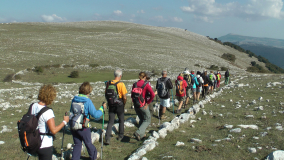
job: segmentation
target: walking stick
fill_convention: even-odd
[[[65,126],[64,124],[63,133],[62,141],[61,152],[61,160],[64,160],[63,147],[64,138],[65,132]],[[68,112],[66,112],[65,115],[66,117],[68,114]]]
[[[173,89],[171,89],[172,94],[172,98],[173,108],[173,116],[174,114],[174,106],[175,106],[174,102],[173,93]]]
[[[105,113],[104,108],[103,106],[103,117],[102,128],[102,136],[101,143],[102,141],[101,148],[101,159],[103,159],[103,139],[104,131],[103,133],[104,127],[104,111]],[[103,105],[104,105],[105,102],[103,102]]]

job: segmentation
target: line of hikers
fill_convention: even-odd
[[[69,125],[73,138],[74,144],[72,156],[72,160],[79,160],[81,155],[82,141],[83,141],[92,160],[97,159],[98,155],[96,148],[92,143],[91,136],[91,131],[89,127],[90,116],[96,119],[101,117],[107,108],[105,103],[97,110],[90,99],[89,96],[93,89],[89,82],[84,82],[79,88],[79,94],[72,99],[70,110],[70,114],[64,116],[62,122],[56,126],[54,121],[55,116],[53,110],[46,106],[53,102],[56,97],[56,89],[51,85],[44,85],[40,88],[38,96],[39,102],[31,104],[28,113],[24,115],[18,123],[18,130],[21,144],[24,151],[32,155],[37,154],[40,160],[52,160],[54,135],[62,129],[69,121]],[[156,87],[154,92],[149,81],[151,77],[150,73],[140,72],[138,81],[133,84],[131,92],[131,97],[136,113],[140,119],[137,131],[134,132],[134,137],[139,141],[146,136],[145,132],[151,121],[151,113],[150,108],[153,109],[151,103],[156,95],[160,98],[159,119],[166,119],[165,113],[166,109],[170,107],[170,90],[174,88],[171,79],[167,77],[167,70],[162,70],[162,77],[157,79]],[[175,82],[176,92],[176,96],[179,102],[177,113],[181,113],[182,103],[189,104],[189,100],[191,93],[193,96],[193,104],[199,101],[201,91],[204,99],[208,93],[212,93],[214,89],[220,86],[221,75],[219,71],[215,74],[211,71],[208,75],[206,70],[202,73],[198,71],[195,76],[194,71],[189,72],[187,68],[185,71],[178,76]],[[105,97],[107,101],[109,117],[108,125],[106,130],[105,145],[109,145],[115,117],[117,114],[119,121],[119,127],[117,140],[120,141],[124,138],[124,110],[127,99],[127,90],[124,83],[121,80],[123,71],[117,68],[114,72],[114,80],[106,81]],[[229,70],[225,74],[226,85],[229,81]]]

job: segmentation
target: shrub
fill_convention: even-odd
[[[229,61],[234,62],[235,62],[236,58],[235,55],[229,53],[225,53],[220,57],[222,58]]]
[[[89,66],[94,68],[100,66],[97,64],[89,64]]]
[[[221,71],[227,71],[229,69],[226,67],[221,67]]]
[[[15,75],[14,78],[16,80],[20,80],[21,79],[21,75],[17,74],[19,75]]]
[[[255,60],[254,62],[253,60],[251,63],[252,66],[255,66],[256,64]]]
[[[44,71],[43,67],[39,66],[36,66],[34,70],[34,72],[38,73],[39,74],[44,72]]]
[[[62,65],[59,64],[53,64],[55,65],[51,65],[51,67],[58,68]]]
[[[8,74],[3,80],[3,82],[12,82],[14,75],[15,74]]]
[[[194,66],[200,67],[200,64],[195,64]]]
[[[265,71],[263,67],[258,64],[253,65],[255,66],[247,67],[247,71],[250,72],[264,73],[268,72],[266,70]]]
[[[219,70],[219,67],[214,65],[211,65],[209,69],[212,70]]]
[[[72,78],[78,78],[79,76],[79,71],[72,71],[69,77]]]

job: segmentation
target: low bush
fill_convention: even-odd
[[[222,58],[229,61],[234,62],[235,62],[236,58],[235,55],[229,53],[225,53],[220,57]]]
[[[94,68],[100,66],[97,64],[89,64],[89,66]]]
[[[201,67],[200,64],[196,64],[193,66]]]
[[[44,72],[44,70],[42,66],[36,66],[34,70],[34,72],[38,73],[39,74]]]
[[[227,71],[229,69],[226,67],[221,67],[221,71]]]
[[[12,82],[13,78],[14,78],[14,74],[8,74],[3,80],[3,82]]]
[[[256,62],[255,61],[251,61],[251,65],[254,66],[256,65]]]
[[[247,71],[250,72],[265,73],[269,72],[263,68],[263,67],[258,64],[253,65],[255,66],[247,67]]]
[[[78,78],[79,76],[79,71],[72,71],[70,75],[68,76],[71,78]]]
[[[207,69],[214,70],[219,70],[219,67],[214,65],[211,65],[210,68]]]
[[[20,80],[21,79],[21,75],[17,74],[19,75],[15,75],[14,78],[16,80]]]

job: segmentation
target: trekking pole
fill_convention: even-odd
[[[63,133],[62,141],[61,152],[61,160],[64,160],[63,149],[63,145],[65,132],[65,126],[64,124]],[[66,117],[68,114],[68,112],[66,112],[65,115]]]
[[[101,159],[103,159],[103,137],[104,131],[103,133],[104,127],[104,113],[105,115],[104,106],[105,102],[104,101],[102,105],[103,109],[103,116],[102,129],[102,136],[101,143],[102,141],[101,146]]]
[[[173,93],[173,89],[171,89],[172,94],[172,98],[173,108],[173,116],[174,114],[174,106],[175,106],[174,102]]]

